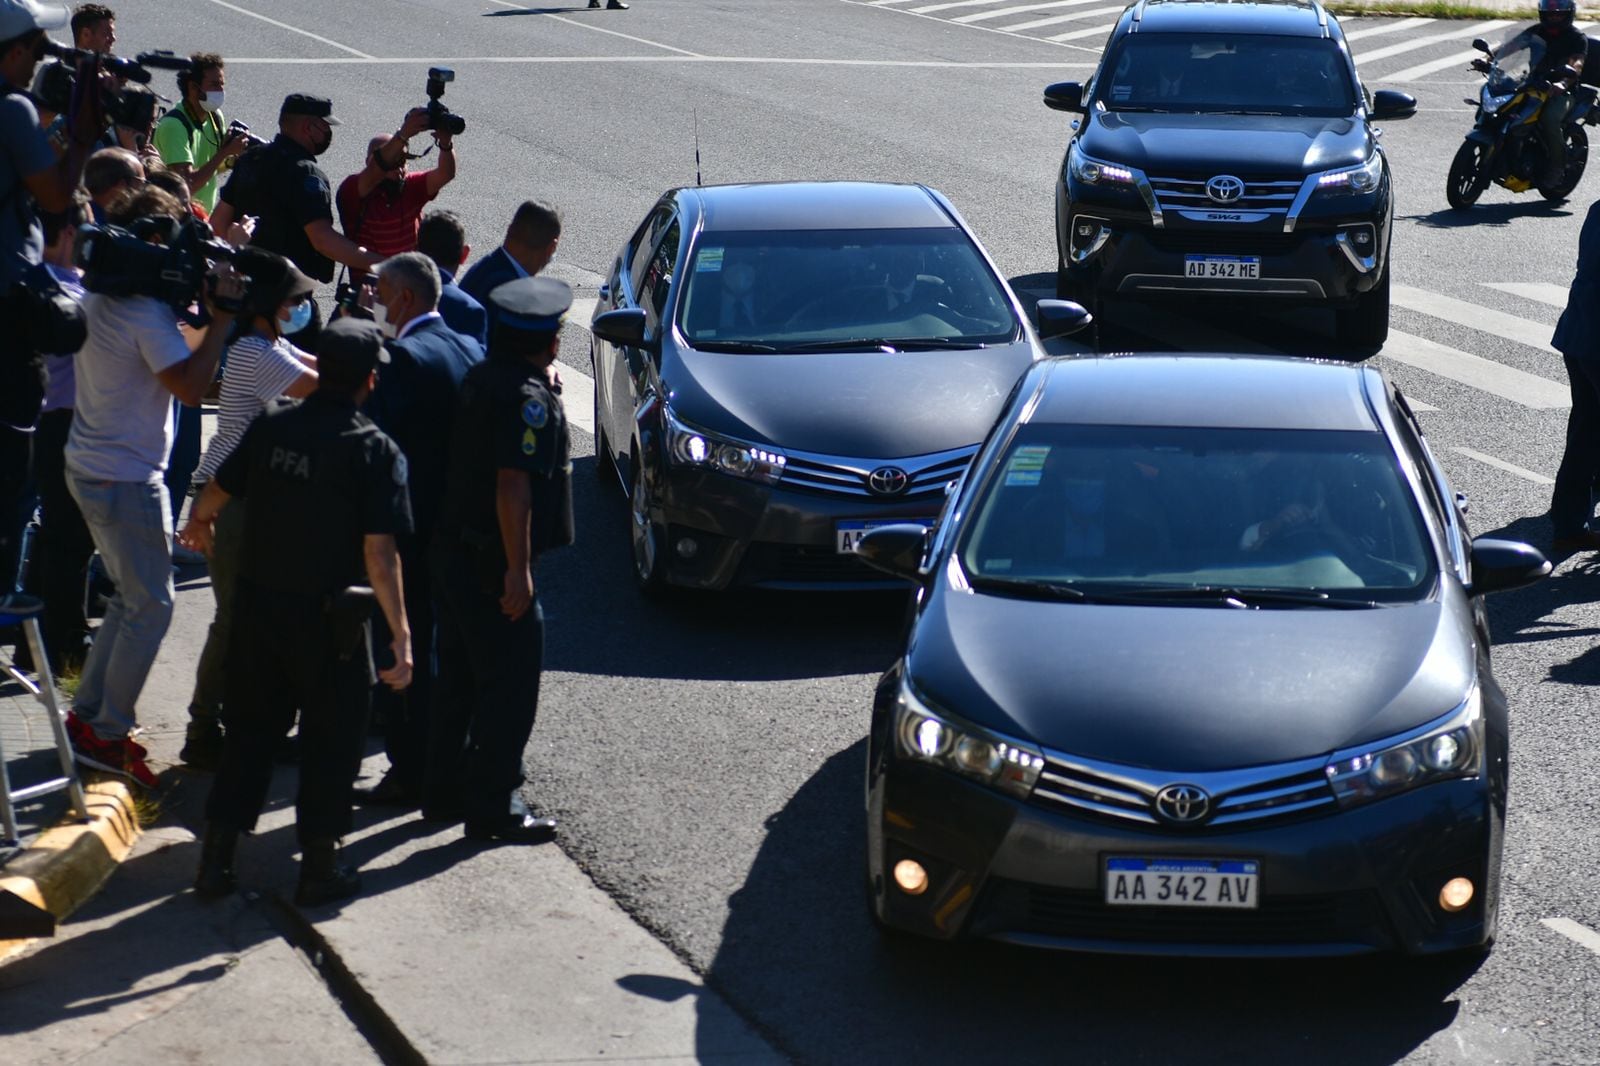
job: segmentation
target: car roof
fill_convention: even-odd
[[[1382,431],[1369,400],[1369,388],[1382,395],[1382,377],[1372,368],[1325,360],[1290,357],[1187,353],[1051,358],[1035,369],[1037,388],[1023,393],[1033,397],[1023,421],[1041,423],[1317,430]]]
[[[918,184],[832,181],[828,182],[792,182],[708,186],[678,189],[678,196],[697,205],[701,227],[704,231],[847,229],[959,228],[932,191]]]
[[[1328,36],[1328,18],[1324,9],[1314,0],[1188,0],[1142,0],[1130,12],[1133,30],[1142,33],[1185,32],[1209,32],[1250,33],[1314,37]]]

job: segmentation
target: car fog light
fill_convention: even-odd
[[[960,739],[954,750],[954,758],[960,768],[970,773],[984,777],[991,777],[998,772],[1002,764],[1001,756],[992,744],[980,739],[968,736]]]
[[[916,896],[922,894],[928,888],[928,875],[923,866],[914,860],[905,859],[896,863],[893,869],[893,875],[896,885],[906,894]]]
[[[1376,759],[1369,773],[1374,785],[1383,789],[1394,788],[1408,783],[1415,775],[1418,769],[1416,758],[1408,749],[1400,748],[1385,752]]]
[[[685,537],[679,540],[675,546],[677,554],[684,559],[691,559],[696,556],[698,549],[698,544],[693,538]]]
[[[1439,898],[1439,906],[1447,912],[1454,913],[1464,910],[1472,901],[1475,891],[1473,881],[1464,877],[1457,877],[1447,881],[1440,891]],[[896,872],[898,878],[898,867]]]

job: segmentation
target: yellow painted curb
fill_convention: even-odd
[[[54,916],[59,922],[91,898],[128,854],[140,834],[134,799],[128,782],[111,777],[83,780],[90,820],[86,823],[69,814],[64,820],[41,834],[33,843],[0,868],[0,893],[8,893]],[[0,940],[0,962],[34,943],[34,939]]]

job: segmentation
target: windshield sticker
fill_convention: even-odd
[[[1114,101],[1126,101],[1131,97],[1132,91],[1132,87],[1128,85],[1114,84],[1111,89],[1111,96]]]
[[[990,572],[999,571],[1011,571],[1014,561],[1010,558],[1000,558],[998,559],[985,559],[983,565],[983,569]]]
[[[1020,447],[1012,454],[1007,465],[1004,485],[1008,487],[1022,486],[1027,487],[1036,486],[1041,483],[1045,462],[1051,450],[1050,445],[1033,445]]]
[[[720,247],[708,247],[699,249],[696,261],[696,269],[702,272],[719,272],[722,268],[725,248]]]

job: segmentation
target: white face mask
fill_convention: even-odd
[[[207,112],[214,113],[222,108],[224,101],[224,91],[220,89],[212,91],[203,91],[200,103]]]
[[[397,339],[400,328],[390,320],[387,306],[380,301],[373,303],[372,309],[377,323],[386,339]]]

